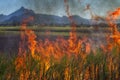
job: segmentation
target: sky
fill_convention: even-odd
[[[36,13],[49,14],[61,16],[65,16],[67,13],[65,12],[66,8],[65,7],[64,0],[0,0],[0,14],[4,14],[7,15],[15,11],[23,6],[23,7],[34,10]],[[89,11],[84,11],[85,8],[87,4],[90,4],[91,9],[94,14],[101,16],[106,16],[108,11],[112,11],[119,7],[120,7],[120,0],[67,0],[69,4],[70,9],[70,13],[73,15],[78,15],[82,17],[87,18],[89,19],[91,16]]]

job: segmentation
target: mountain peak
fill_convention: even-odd
[[[0,14],[0,18],[2,16],[6,16],[4,14]]]
[[[22,7],[18,9],[18,10],[8,16],[18,16],[23,15],[27,13],[32,14],[34,14],[34,11],[26,8],[22,6]]]
[[[21,12],[34,14],[34,11],[30,9],[28,9],[22,6],[21,8],[16,11]]]
[[[30,10],[22,6],[22,7],[17,10],[18,11],[24,11],[22,12],[29,11],[33,11],[31,10]]]
[[[23,6],[18,10],[26,10]]]

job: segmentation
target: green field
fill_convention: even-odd
[[[42,27],[38,26],[28,26],[28,29],[32,29],[37,35],[42,36],[46,35],[47,30],[48,31],[51,32],[47,35],[54,36],[69,36],[69,32],[71,31],[71,27],[69,26],[61,27],[63,26],[57,27],[59,26],[55,27],[57,26],[52,27],[54,26],[46,26]],[[77,36],[85,36],[89,37],[90,36],[97,37],[95,36],[105,37],[110,31],[108,27],[100,28],[102,27],[96,27],[98,28],[94,27],[78,27],[76,28]],[[7,34],[12,35],[19,35],[20,33],[20,26],[18,26],[12,27],[14,26],[7,27],[1,26],[0,29],[0,35],[9,35]]]

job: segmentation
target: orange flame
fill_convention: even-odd
[[[114,41],[114,43],[120,45],[120,34],[117,28],[117,26],[115,22],[114,24],[115,19],[116,21],[120,15],[120,8],[117,8],[114,12],[110,12],[107,18],[107,20],[109,24],[109,26],[110,26],[112,31],[112,35],[110,36]]]

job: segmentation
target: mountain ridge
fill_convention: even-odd
[[[67,25],[71,25],[71,23],[68,17],[66,16],[62,16],[62,17],[54,15],[42,14],[35,13],[34,11],[23,7],[21,7],[21,8],[12,13],[8,15],[5,15],[1,14],[0,17],[0,25],[21,25],[24,19],[26,19],[31,16],[34,17],[34,20],[29,22],[28,24],[31,25],[62,25],[60,26]],[[72,17],[73,21],[77,24],[75,25],[87,24],[91,24],[91,21],[88,19],[83,18],[77,15],[72,15]]]

